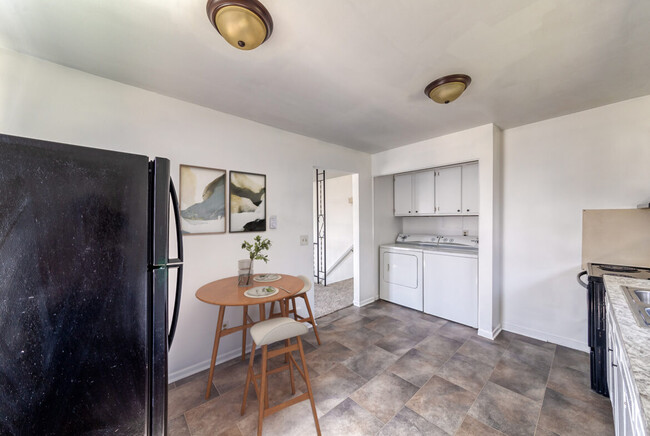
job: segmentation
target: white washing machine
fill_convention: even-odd
[[[470,251],[462,252],[425,250],[423,254],[424,262],[424,312],[432,315],[476,328],[478,324],[478,256],[476,252]]]
[[[417,310],[423,311],[423,254],[422,249],[415,247],[404,247],[391,244],[380,246],[380,298],[387,301]]]

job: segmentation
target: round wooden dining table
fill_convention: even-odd
[[[209,399],[213,379],[215,363],[219,346],[220,338],[237,332],[242,331],[242,360],[245,360],[246,334],[247,329],[254,325],[255,321],[248,315],[248,306],[259,305],[259,322],[266,319],[265,304],[283,300],[292,296],[301,291],[304,285],[303,281],[298,277],[286,274],[278,274],[281,278],[272,282],[257,282],[254,278],[263,274],[256,274],[250,281],[250,285],[244,286],[239,286],[239,280],[238,276],[229,277],[208,283],[204,285],[196,291],[196,297],[203,302],[219,306],[219,310],[216,329],[206,394],[206,399]],[[242,325],[225,329],[223,327],[225,309],[230,306],[243,306],[243,318]],[[243,295],[247,290],[259,286],[271,286],[279,289],[277,293],[268,297],[254,298]],[[287,316],[285,304],[279,304],[283,316]]]

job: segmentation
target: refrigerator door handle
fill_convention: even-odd
[[[175,220],[177,243],[178,259],[170,259],[167,264],[168,268],[177,268],[176,290],[173,314],[171,321],[170,330],[168,336],[168,349],[170,349],[174,338],[177,326],[181,301],[183,272],[183,244],[181,228],[179,203],[173,182],[170,178],[170,193]]]

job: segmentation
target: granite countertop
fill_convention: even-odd
[[[611,306],[622,337],[623,346],[629,360],[631,373],[639,393],[641,402],[640,406],[644,414],[646,425],[646,431],[650,436],[650,378],[650,328],[639,327],[633,316],[621,287],[626,286],[642,289],[650,289],[650,281],[637,279],[604,275],[604,281],[606,288],[606,294]]]

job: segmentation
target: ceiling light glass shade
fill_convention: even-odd
[[[208,16],[213,25],[229,44],[236,48],[243,50],[251,50],[259,46],[270,37],[273,25],[271,16],[263,5],[255,0],[208,0],[207,9]]]
[[[457,99],[465,90],[471,82],[471,78],[469,76],[461,74],[456,74],[454,75],[446,76],[438,79],[428,85],[425,89],[425,94],[434,101],[441,104],[447,104]]]

